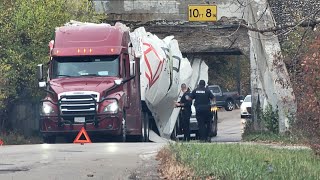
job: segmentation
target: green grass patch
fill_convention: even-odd
[[[197,177],[204,178],[204,177],[213,176],[219,179],[247,179],[275,179],[279,180],[298,179],[320,179],[320,159],[314,155],[312,151],[307,149],[283,149],[275,148],[263,145],[252,145],[230,144],[220,144],[182,143],[170,144],[170,149],[178,161],[184,165],[193,169]]]
[[[13,145],[30,144],[38,144],[42,143],[42,139],[40,137],[36,136],[27,137],[22,135],[19,133],[15,131],[10,131],[12,132],[2,133],[0,134],[0,138],[4,143],[4,145]]]
[[[301,137],[299,137],[295,135],[285,135],[277,134],[270,132],[250,132],[252,133],[242,135],[242,140],[245,141],[250,141],[259,142],[270,143],[289,144],[307,144],[307,141]]]

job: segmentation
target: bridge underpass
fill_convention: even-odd
[[[256,28],[260,28],[273,27],[275,23],[272,17],[272,13],[269,9],[265,12],[266,0],[254,1],[248,5],[242,6],[236,1],[232,0],[216,0],[214,4],[218,6],[217,22],[188,22],[188,4],[207,4],[196,0],[93,0],[97,11],[107,13],[105,22],[112,24],[118,21],[123,22],[133,29],[137,27],[144,26],[147,31],[157,34],[161,38],[173,34],[178,41],[182,52],[187,56],[198,56],[234,55],[241,54],[242,58],[250,61],[251,81],[251,90],[253,97],[253,108],[257,107],[259,98],[261,108],[264,107],[269,103],[274,107],[280,108],[279,115],[281,123],[280,127],[282,132],[289,126],[287,115],[295,112],[295,106],[294,97],[287,71],[285,66],[281,58],[280,47],[277,37],[270,33],[263,34],[249,31],[238,24],[241,22]],[[28,119],[36,124],[30,128],[30,126],[22,127],[20,122],[25,121],[16,115],[18,113],[11,113],[10,118],[18,120],[13,122],[13,126],[20,127],[27,135],[38,130],[37,119]],[[243,0],[238,0],[241,2],[246,2]],[[17,111],[22,111],[17,107]],[[21,106],[28,107],[26,104]]]
[[[240,1],[228,0],[216,0],[214,3],[217,7],[217,22],[188,22],[188,5],[193,4],[201,4],[203,5],[213,3],[207,1],[185,0],[169,0],[171,1],[159,0],[150,1],[142,0],[94,0],[97,12],[105,12],[107,15],[106,22],[111,24],[120,20],[133,29],[139,26],[144,26],[146,30],[155,34],[162,38],[169,35],[173,35],[179,41],[180,49],[185,54],[205,54],[209,55],[220,54],[241,54],[250,59],[251,87],[253,112],[256,112],[258,105],[264,108],[269,104],[279,109],[279,127],[281,132],[286,131],[289,126],[289,122],[288,115],[294,115],[296,110],[295,99],[288,74],[282,59],[280,45],[277,37],[272,32],[263,34],[258,32],[249,31],[241,26],[240,23],[246,24],[252,28],[260,29],[274,27],[275,23],[272,12],[268,6],[268,0],[251,1],[249,2],[241,0]],[[257,115],[255,114],[252,119],[256,119]]]

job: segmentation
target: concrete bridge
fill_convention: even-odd
[[[106,22],[111,23],[119,21],[123,22],[133,28],[140,26],[144,26],[149,31],[161,37],[169,35],[174,35],[179,42],[181,50],[186,56],[194,55],[200,58],[205,55],[243,55],[250,61],[251,67],[251,86],[253,113],[257,111],[258,106],[264,108],[269,104],[279,109],[280,131],[285,132],[289,126],[289,121],[288,117],[296,111],[295,99],[286,67],[282,59],[281,51],[278,37],[271,33],[262,33],[250,31],[240,26],[240,22],[244,23],[253,28],[265,28],[274,27],[276,24],[270,7],[267,0],[256,0],[252,1],[242,0],[215,0],[214,2],[210,0],[108,0],[93,0],[96,11],[108,14]],[[188,22],[188,5],[199,5],[201,4],[205,5],[212,4],[217,5],[217,22]],[[253,119],[257,119],[257,114],[255,113]]]

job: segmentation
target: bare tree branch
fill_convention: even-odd
[[[251,31],[263,33],[268,32],[272,32],[281,30],[285,29],[299,26],[302,27],[314,27],[318,24],[320,24],[320,18],[312,20],[307,20],[300,23],[288,23],[281,25],[276,26],[274,27],[262,29],[251,27],[245,24],[241,23],[240,26],[247,29]]]

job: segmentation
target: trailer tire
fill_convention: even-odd
[[[149,137],[150,127],[149,123],[150,121],[148,112],[141,112],[143,113],[142,126],[141,128],[142,134],[141,138],[142,142],[149,142]]]

